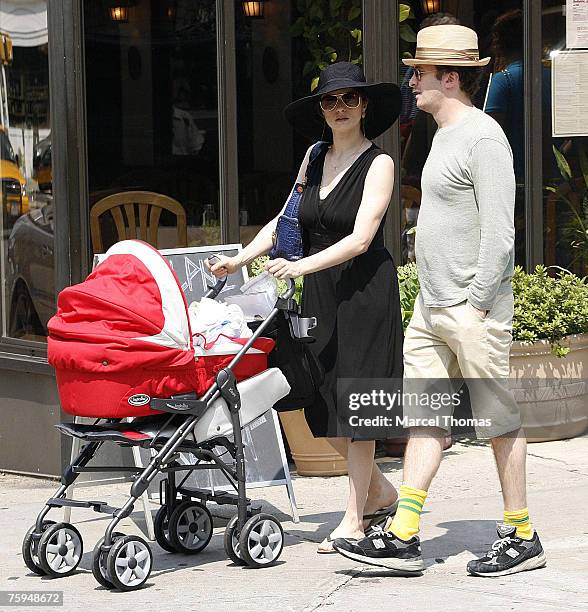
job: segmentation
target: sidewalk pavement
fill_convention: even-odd
[[[63,579],[46,579],[32,574],[22,563],[21,540],[47,498],[57,487],[54,482],[4,474],[0,476],[0,590],[38,590],[64,591],[64,610],[100,609],[123,610],[225,610],[304,611],[423,610],[534,610],[588,609],[588,436],[571,440],[529,445],[528,470],[530,517],[540,534],[548,559],[547,568],[495,579],[470,577],[464,569],[468,560],[485,551],[495,538],[495,521],[501,518],[502,509],[499,485],[490,448],[480,443],[458,443],[445,452],[442,466],[431,490],[422,519],[423,553],[428,567],[423,576],[408,578],[348,560],[338,555],[317,555],[316,546],[339,520],[347,492],[347,477],[321,478],[293,478],[301,519],[296,525],[291,520],[285,487],[251,490],[251,498],[264,500],[264,509],[280,518],[286,534],[285,548],[276,567],[252,569],[235,566],[225,557],[222,542],[225,520],[219,517],[210,545],[197,556],[169,554],[153,543],[154,569],[144,589],[129,593],[109,592],[97,584],[91,573],[91,551],[107,525],[108,517],[83,509],[73,509],[72,519],[84,538],[84,556],[76,574]],[[112,505],[122,504],[129,489],[129,483],[78,488],[76,497],[103,500]],[[387,477],[398,487],[401,477],[401,461],[386,458],[378,460]],[[143,524],[140,503],[133,515],[122,522],[119,531],[138,534]],[[48,518],[59,520],[59,512],[54,509]]]

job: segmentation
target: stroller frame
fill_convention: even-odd
[[[26,534],[23,543],[23,557],[28,568],[40,575],[65,576],[74,572],[82,556],[82,539],[77,529],[69,523],[54,523],[44,519],[52,508],[82,507],[113,516],[93,554],[93,574],[102,586],[127,591],[137,589],[144,585],[152,569],[152,555],[148,542],[137,536],[125,536],[114,531],[118,524],[132,513],[135,504],[159,473],[167,476],[160,484],[160,500],[162,505],[156,517],[156,539],[161,546],[170,552],[197,553],[204,549],[212,537],[212,517],[205,504],[210,501],[220,505],[236,505],[238,514],[227,525],[224,540],[225,551],[233,562],[259,568],[276,562],[283,548],[283,530],[277,518],[261,512],[246,496],[246,473],[240,414],[241,401],[233,369],[278,314],[282,311],[289,323],[291,336],[302,342],[313,342],[307,331],[316,326],[316,318],[300,318],[298,305],[293,298],[295,286],[290,278],[287,291],[280,297],[271,313],[257,328],[227,366],[218,372],[215,381],[200,399],[192,392],[167,399],[153,398],[150,404],[154,410],[171,413],[152,439],[147,441],[115,440],[119,445],[158,448],[145,468],[125,466],[87,466],[107,438],[90,441],[63,472],[60,486],[38,515],[35,523]],[[65,497],[68,489],[83,472],[126,472],[135,476],[128,499],[122,507],[116,508],[100,501],[83,501]],[[187,440],[199,418],[219,396],[225,400],[229,408],[233,438],[219,437],[194,445]],[[237,493],[188,488],[183,485],[193,471],[220,469]],[[183,507],[194,518],[194,523],[204,522],[208,535],[194,547],[182,541],[178,525],[183,520],[182,531],[186,528],[186,516],[173,516]],[[158,442],[162,431],[181,415],[185,418],[165,442]],[[226,283],[225,277],[211,287],[204,297],[216,298]],[[177,460],[179,452],[191,453],[198,463],[180,464]],[[106,426],[118,426],[123,419],[107,419],[99,426],[99,418],[93,425],[99,431]],[[225,448],[231,458],[231,464],[223,460],[211,450],[219,446]],[[175,472],[188,472],[180,483],[176,485]],[[128,430],[145,416],[123,426]],[[178,495],[182,496],[182,503],[178,504]],[[194,528],[191,522],[187,534]],[[170,532],[165,534],[166,524]]]

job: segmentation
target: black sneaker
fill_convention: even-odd
[[[357,542],[352,542],[345,539],[334,539],[333,548],[342,555],[350,559],[377,566],[404,572],[420,572],[425,568],[421,553],[419,537],[414,536],[408,541],[402,540],[390,532],[386,532],[376,526],[369,536]]]
[[[467,569],[470,574],[477,576],[491,576],[496,577],[544,567],[546,563],[546,558],[536,531],[531,540],[526,540],[516,536],[516,526],[500,524],[496,527],[499,539],[493,543],[492,547],[483,558],[470,561],[467,565]]]

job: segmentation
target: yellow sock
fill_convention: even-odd
[[[516,526],[516,536],[523,539],[528,540],[532,539],[534,531],[532,525],[529,519],[528,508],[524,508],[516,511],[504,511],[504,524]]]
[[[427,495],[426,491],[421,490],[402,485],[400,488],[397,513],[390,524],[386,526],[386,531],[390,531],[403,540],[408,540],[419,532],[420,517],[421,511]]]

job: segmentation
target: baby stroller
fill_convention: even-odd
[[[106,588],[128,591],[138,589],[147,581],[154,563],[149,543],[140,537],[115,531],[119,522],[132,513],[134,505],[157,475],[164,477],[160,484],[161,507],[154,520],[156,540],[167,552],[199,553],[209,544],[214,526],[207,502],[235,505],[238,511],[225,528],[224,551],[235,564],[261,567],[275,563],[283,549],[283,530],[277,518],[263,513],[246,496],[246,475],[241,428],[259,417],[291,390],[279,368],[267,368],[267,356],[273,342],[261,336],[275,316],[286,316],[293,336],[303,342],[311,340],[308,332],[317,321],[300,317],[292,282],[273,310],[233,357],[195,358],[186,301],[173,270],[159,252],[143,242],[130,240],[115,244],[106,254],[103,261],[82,284],[67,288],[60,294],[58,312],[49,323],[49,361],[55,368],[62,409],[70,414],[97,419],[92,424],[64,423],[57,426],[62,433],[82,440],[86,444],[62,475],[60,487],[48,501],[25,536],[22,549],[25,565],[37,575],[66,576],[75,571],[83,554],[82,536],[72,524],[45,520],[51,508],[68,507],[89,508],[113,517],[93,551],[92,570],[97,581]],[[82,501],[65,497],[80,472],[133,472],[134,479],[127,502],[118,509],[101,501]],[[150,449],[152,457],[146,468],[87,466],[105,442]],[[236,492],[191,488],[185,484],[193,470],[220,469]],[[217,297],[226,282],[220,279],[205,297]],[[180,462],[180,453],[194,459],[188,464]],[[186,473],[177,484],[175,473]],[[223,449],[221,457],[214,449]]]

